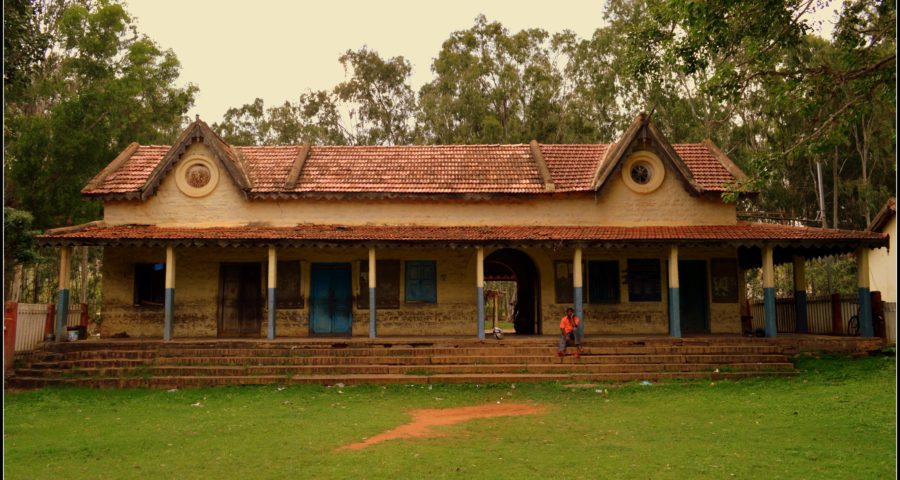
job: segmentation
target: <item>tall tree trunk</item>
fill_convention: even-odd
[[[41,284],[42,280],[41,275],[41,263],[36,263],[33,272],[33,283],[34,287],[32,299],[32,303],[39,303],[39,299],[41,290]]]
[[[85,304],[87,303],[88,293],[88,260],[89,250],[87,246],[82,246],[82,255],[80,268],[81,270],[81,280],[80,303]]]
[[[839,228],[839,209],[838,204],[839,200],[840,178],[838,164],[838,149],[835,145],[834,156],[832,163],[833,185],[833,192],[832,199],[833,203],[832,214],[832,228]]]
[[[15,302],[19,302],[23,273],[23,267],[21,264],[17,264],[14,269],[14,275],[11,284],[10,288],[7,293],[9,300]]]
[[[822,228],[828,228],[827,215],[825,211],[825,197],[822,164],[818,159],[816,163],[817,171],[817,182],[819,202],[819,208]]]

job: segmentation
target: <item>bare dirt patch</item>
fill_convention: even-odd
[[[497,404],[488,404],[464,407],[440,409],[423,409],[411,411],[412,420],[408,423],[358,442],[346,445],[336,450],[359,449],[392,439],[409,438],[420,438],[441,436],[443,433],[432,429],[433,426],[451,425],[474,419],[491,417],[525,415],[541,413],[546,410],[546,406],[513,403]]]

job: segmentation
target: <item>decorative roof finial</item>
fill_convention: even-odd
[[[200,120],[199,115],[200,114],[195,114],[195,121],[199,121]]]

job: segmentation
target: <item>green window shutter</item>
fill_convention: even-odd
[[[411,302],[436,303],[436,261],[406,261],[405,290],[405,302]]]

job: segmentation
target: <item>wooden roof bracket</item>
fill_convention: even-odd
[[[541,152],[540,146],[536,140],[531,140],[530,145],[531,153],[537,166],[542,179],[545,190],[551,192],[555,191],[555,184],[552,179],[551,175]]]
[[[289,191],[294,190],[301,174],[306,160],[311,150],[311,145],[307,143],[302,145],[298,154],[290,170],[284,185],[284,190]]]

